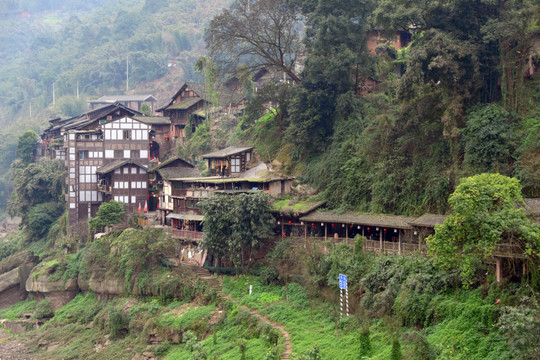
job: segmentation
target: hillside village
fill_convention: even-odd
[[[56,38],[37,37],[28,53],[47,58],[46,47],[85,54],[75,66],[66,55],[65,74],[28,74],[24,98],[15,104],[16,92],[9,93],[11,109],[32,109],[32,85],[46,98],[52,84],[52,104],[33,117],[43,123],[0,143],[0,154],[13,147],[9,173],[0,179],[0,196],[7,199],[6,218],[0,224],[0,360],[7,359],[268,360],[376,359],[381,360],[530,360],[539,358],[540,316],[540,37],[537,2],[450,1],[417,3],[404,0],[340,1],[218,0],[124,0],[120,3],[95,0],[85,5],[71,5],[79,11]],[[10,24],[35,19],[19,4],[0,6]],[[40,14],[45,19],[69,17],[63,0],[42,6],[64,9]],[[79,76],[94,77],[101,63],[98,80],[84,84],[79,98]],[[87,60],[89,47],[101,58]]]

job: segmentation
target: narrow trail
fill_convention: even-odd
[[[182,264],[181,266],[189,270],[199,278],[216,289],[219,296],[247,309],[254,316],[261,320],[261,321],[269,323],[271,326],[279,331],[284,340],[284,350],[280,357],[281,360],[290,360],[292,353],[292,342],[290,338],[290,335],[284,327],[284,326],[271,320],[266,316],[261,314],[254,309],[238,303],[231,295],[227,294],[222,291],[222,285],[220,279],[214,276],[207,270],[199,266]]]

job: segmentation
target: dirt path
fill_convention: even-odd
[[[284,340],[284,350],[280,358],[282,360],[290,360],[292,353],[292,342],[290,338],[290,335],[284,327],[284,326],[271,320],[267,317],[259,313],[254,309],[240,304],[230,295],[223,292],[220,280],[214,276],[207,270],[198,266],[186,265],[182,265],[183,267],[188,268],[200,279],[214,287],[217,291],[219,296],[233,302],[237,305],[246,308],[254,316],[261,320],[270,324],[271,326],[279,331]]]
[[[27,347],[28,340],[17,338],[11,335],[7,334],[0,330],[0,360],[35,360],[34,356],[30,354],[28,346]]]

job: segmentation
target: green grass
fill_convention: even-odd
[[[294,353],[302,353],[316,345],[320,348],[323,359],[358,359],[360,347],[359,340],[360,328],[358,320],[353,315],[347,320],[341,320],[338,324],[338,330],[336,335],[334,316],[334,308],[328,302],[318,301],[313,302],[313,320],[311,319],[309,301],[304,288],[297,284],[289,284],[289,302],[285,301],[286,296],[284,287],[274,285],[266,286],[257,277],[251,276],[225,277],[223,288],[225,292],[230,294],[241,303],[256,309],[270,319],[284,325],[291,337]],[[461,291],[454,293],[435,297],[431,302],[430,307],[434,317],[431,324],[422,331],[429,343],[440,359],[510,359],[505,340],[495,327],[496,311],[494,304],[490,303],[491,299],[483,299],[480,290],[470,291]],[[372,350],[368,358],[385,360],[390,358],[392,337],[384,320],[373,319],[370,328]],[[414,358],[413,351],[414,345],[405,334],[416,329],[398,326],[402,352]],[[253,284],[253,293],[249,295],[249,284]]]
[[[15,320],[21,317],[25,313],[33,313],[36,307],[36,301],[32,299],[28,299],[30,300],[21,301],[6,309],[0,309],[0,319]]]
[[[79,294],[71,301],[56,311],[53,322],[62,323],[69,323],[78,322],[84,324],[91,322],[99,311],[104,305],[104,303],[98,301],[96,295],[89,291],[86,296]]]
[[[197,322],[204,321],[208,321],[212,311],[216,310],[216,305],[209,305],[207,306],[196,307],[182,314],[182,316],[176,316],[175,312],[168,312],[161,315],[156,319],[156,324],[161,326],[165,326],[177,330],[186,330],[193,329]]]

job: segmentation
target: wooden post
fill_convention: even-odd
[[[398,229],[398,255],[401,255],[402,254],[401,243],[401,229]]]
[[[345,224],[346,226],[345,225],[346,231],[346,244],[348,244],[348,228],[349,228],[347,224]]]
[[[305,237],[304,241],[305,240],[304,244],[304,248],[306,248],[307,244],[307,223],[304,223],[304,239]]]
[[[325,241],[327,241],[328,233],[327,223],[324,224],[325,228],[325,236],[324,234],[325,238]]]
[[[283,215],[281,218],[281,238],[283,241],[284,234],[284,230]]]
[[[382,232],[382,228],[379,228],[380,245],[380,250],[382,254],[383,251],[383,241]]]
[[[496,262],[496,279],[497,283],[500,283],[502,279],[502,271],[501,262],[501,258],[497,257],[495,258]]]
[[[365,226],[361,226],[362,232],[362,237],[365,237],[365,233],[364,232]]]

